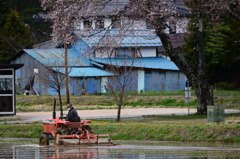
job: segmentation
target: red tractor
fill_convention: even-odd
[[[73,122],[65,121],[65,117],[63,117],[62,112],[62,107],[61,110],[61,116],[60,118],[56,118],[56,114],[55,109],[56,105],[56,101],[54,98],[54,105],[53,118],[48,118],[43,120],[44,130],[39,139],[39,145],[49,145],[49,140],[55,140],[55,144],[57,145],[70,144],[98,144],[103,143],[108,144],[112,144],[114,145],[109,138],[109,135],[103,135],[95,134],[91,131],[91,127],[86,124],[90,124],[92,122],[89,120],[81,120],[81,122]]]

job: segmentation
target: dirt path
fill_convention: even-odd
[[[121,113],[121,117],[123,118],[134,117],[140,117],[144,115],[170,115],[174,114],[179,115],[184,115],[188,114],[188,109],[184,108],[137,108],[135,109],[122,109]],[[82,120],[83,119],[115,119],[117,115],[117,109],[99,109],[95,110],[78,110],[78,113]],[[10,121],[4,122],[0,122],[0,124],[7,123],[23,123],[30,122],[41,121],[45,118],[52,118],[52,112],[30,112],[26,113],[17,113],[15,117],[20,118],[25,120]],[[228,109],[224,111],[226,112],[224,113],[239,113],[240,111],[238,110],[232,110]],[[194,114],[198,110],[194,109],[190,109],[190,114]],[[56,113],[57,117],[59,117],[61,112],[57,111]],[[64,111],[64,116],[67,112],[68,111]]]

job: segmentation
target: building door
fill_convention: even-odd
[[[15,114],[14,99],[14,69],[1,69],[0,72],[0,115],[11,115]]]

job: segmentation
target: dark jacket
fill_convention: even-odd
[[[80,122],[80,117],[79,117],[77,112],[73,107],[71,108],[70,108],[69,112],[68,112],[66,120],[72,122]]]

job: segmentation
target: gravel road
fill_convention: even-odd
[[[173,115],[171,114],[180,115],[184,115],[188,114],[188,109],[186,108],[136,108],[132,109],[122,109],[121,112],[121,118],[125,118],[140,117],[144,115]],[[117,115],[117,109],[98,109],[94,110],[78,110],[78,113],[82,120],[83,119],[115,119]],[[26,113],[17,113],[15,117],[17,117],[24,120],[22,120],[2,122],[0,122],[0,124],[9,123],[25,123],[29,122],[42,121],[42,119],[48,118],[52,118],[52,112],[28,112]],[[226,115],[228,113],[239,113],[240,111],[240,110],[238,110],[226,109],[225,111]],[[194,114],[198,111],[195,109],[190,109],[190,114]],[[57,117],[59,117],[61,112],[57,111],[56,113]],[[67,110],[62,113],[67,114]],[[0,119],[2,118],[1,116]]]

